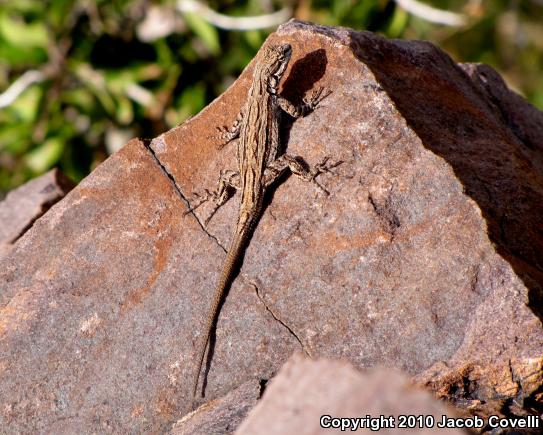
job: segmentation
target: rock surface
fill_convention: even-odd
[[[295,350],[312,356],[343,357],[360,369],[382,364],[400,369],[467,412],[536,413],[543,385],[542,364],[543,209],[542,114],[506,89],[497,75],[486,66],[458,65],[428,42],[386,40],[372,34],[289,22],[266,41],[292,43],[293,58],[282,85],[282,94],[296,103],[312,88],[323,86],[333,91],[309,117],[283,123],[283,140],[288,150],[314,165],[325,156],[344,161],[335,174],[325,174],[318,179],[332,193],[328,197],[292,176],[275,189],[247,250],[242,267],[222,307],[205,374],[205,402],[221,397],[248,381],[269,379]],[[192,193],[214,188],[220,168],[236,168],[235,145],[219,151],[212,137],[216,126],[232,124],[244,101],[252,76],[254,61],[226,93],[189,121],[146,144],[134,139],[97,169],[31,227],[0,264],[0,425],[14,432],[80,433],[165,432],[188,411],[195,347],[237,214],[237,196],[219,210],[205,230],[202,225],[210,207],[185,215]]]
[[[286,434],[309,435],[326,434],[339,431],[338,429],[324,428],[320,426],[321,416],[360,418],[361,422],[349,422],[351,426],[345,428],[345,432],[397,434],[405,433],[416,434],[465,434],[464,429],[438,429],[437,425],[443,421],[443,416],[453,419],[457,417],[451,409],[440,403],[429,393],[413,386],[405,375],[386,369],[380,368],[361,373],[356,370],[349,363],[320,359],[313,361],[296,354],[285,364],[266,390],[262,399],[238,429],[235,435],[281,435]],[[424,416],[421,421],[402,420],[399,415],[410,416]],[[323,421],[325,425],[332,423],[329,419]],[[354,424],[365,425],[360,428]],[[371,419],[363,419],[369,415]],[[414,424],[412,429],[408,424]]]
[[[30,181],[8,193],[5,199],[0,202],[0,257],[8,253],[11,249],[14,243],[32,226],[34,222],[46,212],[50,207],[61,199],[74,187],[74,184],[68,179],[57,169],[53,169],[47,173]]]
[[[224,397],[210,401],[206,403],[193,412],[188,414],[175,424],[171,430],[170,435],[190,435],[194,434],[211,435],[224,435],[233,433],[247,414],[254,406],[260,397],[263,386],[256,380],[252,380],[247,382],[229,393]]]

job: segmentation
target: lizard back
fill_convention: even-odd
[[[280,109],[277,102],[277,95],[279,83],[288,65],[291,55],[291,45],[286,44],[269,46],[264,52],[263,58],[256,64],[253,79],[243,111],[244,115],[239,134],[238,149],[238,156],[240,179],[241,200],[238,218],[229,249],[213,294],[210,311],[204,326],[204,332],[197,346],[196,372],[194,377],[191,408],[194,408],[199,377],[212,328],[215,322],[223,296],[233,280],[237,264],[242,255],[252,228],[256,223],[261,211],[265,187],[264,174],[266,167],[276,158],[279,145],[279,125]]]

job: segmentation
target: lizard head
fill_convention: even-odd
[[[279,82],[283,75],[287,67],[291,57],[292,51],[290,44],[283,44],[279,45],[272,45],[266,48],[263,59],[264,73],[268,80],[267,86],[270,93],[275,95],[277,93]]]

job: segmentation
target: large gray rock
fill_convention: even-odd
[[[541,311],[543,208],[541,113],[510,93],[491,69],[469,65],[460,67],[429,43],[385,40],[373,34],[289,22],[265,43],[290,42],[294,54],[281,93],[296,102],[313,88],[323,86],[333,91],[310,116],[283,124],[283,140],[289,153],[301,155],[312,165],[327,155],[345,162],[333,173],[318,178],[331,193],[328,197],[293,176],[277,187],[249,244],[241,270],[222,307],[205,372],[205,401],[218,398],[250,380],[269,379],[295,350],[313,356],[344,357],[360,369],[382,364],[402,370],[468,412],[523,413],[523,401],[536,400],[543,384]],[[201,223],[208,216],[209,206],[185,216],[192,193],[214,188],[220,168],[236,168],[235,145],[218,152],[214,126],[232,123],[245,100],[254,66],[252,62],[230,89],[196,117],[147,144],[134,140],[103,164],[33,225],[0,264],[0,425],[12,431],[62,433],[166,431],[188,411],[197,340],[201,334],[213,290],[237,215],[238,197],[219,210],[205,230]]]
[[[406,376],[396,371],[380,368],[361,373],[345,362],[322,359],[312,361],[297,354],[285,364],[266,390],[262,399],[238,429],[235,435],[314,435],[338,432],[338,424],[343,425],[343,431],[367,434],[373,433],[396,434],[408,433],[413,434],[465,434],[463,429],[443,427],[444,422],[457,422],[465,424],[450,408],[439,402],[426,391],[414,387]],[[479,419],[477,424],[480,428],[486,423],[483,419]]]

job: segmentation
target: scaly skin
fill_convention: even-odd
[[[191,210],[195,209],[204,202],[211,199],[215,204],[215,210],[228,200],[228,185],[242,191],[238,219],[228,252],[217,284],[214,292],[210,309],[204,325],[204,333],[198,341],[195,371],[193,378],[191,410],[195,405],[200,374],[212,329],[218,315],[220,304],[234,277],[237,264],[243,253],[252,229],[260,217],[266,188],[288,169],[305,180],[315,183],[320,189],[325,190],[314,180],[317,175],[336,165],[325,166],[326,160],[311,170],[307,170],[299,158],[288,155],[277,156],[280,144],[279,135],[279,126],[282,110],[294,117],[302,116],[313,110],[324,97],[321,89],[313,93],[308,101],[298,108],[278,95],[278,87],[290,60],[292,50],[289,44],[268,46],[264,51],[262,59],[256,64],[252,83],[246,103],[233,127],[229,129],[223,127],[219,129],[225,142],[229,142],[238,137],[238,155],[239,173],[227,170],[221,177],[217,191],[206,195]]]

